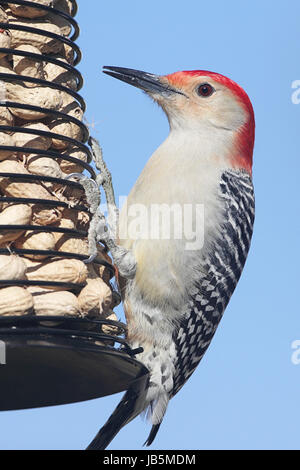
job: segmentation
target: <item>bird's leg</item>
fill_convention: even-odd
[[[90,257],[83,262],[86,264],[92,263],[97,256],[98,253],[96,239],[96,233],[95,229],[97,225],[98,215],[98,208],[101,202],[101,194],[99,190],[98,184],[92,179],[80,173],[72,173],[65,178],[68,179],[75,179],[82,185],[85,192],[86,197],[90,212],[92,216],[88,233],[89,251]]]
[[[134,278],[136,271],[136,262],[132,252],[118,245],[117,239],[119,220],[119,211],[116,205],[114,192],[111,175],[103,158],[102,150],[97,140],[91,137],[89,143],[92,149],[93,158],[97,169],[101,172],[96,178],[96,181],[98,185],[103,187],[106,196],[108,216],[107,221],[99,207],[94,218],[93,230],[95,231],[97,240],[105,243],[111,254],[115,265],[121,276],[127,279]]]

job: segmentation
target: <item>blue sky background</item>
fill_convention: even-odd
[[[295,0],[280,1],[234,0],[207,2],[192,0],[181,2],[174,0],[144,2],[138,1],[113,1],[79,0],[78,21],[81,27],[81,35],[78,41],[83,53],[83,59],[79,67],[85,78],[85,86],[81,92],[87,103],[87,119],[94,124],[93,135],[101,141],[107,162],[112,172],[117,195],[127,195],[150,155],[168,134],[168,125],[162,111],[138,90],[102,74],[101,65],[119,65],[164,74],[179,70],[206,69],[227,75],[244,87],[253,102],[257,127],[254,161],[254,179],[257,203],[255,230],[251,251],[241,280],[208,351],[197,370],[178,395],[171,401],[166,417],[152,449],[299,449],[300,391],[300,366],[292,363],[291,343],[300,338],[299,293],[299,138],[300,106],[292,103],[292,82],[300,78],[300,4]],[[84,449],[118,403],[121,394],[84,403],[44,409],[1,413],[0,449]],[[138,418],[119,433],[109,449],[140,449],[149,432],[149,425]]]

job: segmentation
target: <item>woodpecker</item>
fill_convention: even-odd
[[[142,412],[146,412],[152,423],[152,429],[145,444],[149,445],[153,442],[164,416],[170,399],[178,392],[194,371],[208,347],[241,275],[249,250],[253,230],[255,206],[252,178],[252,161],[255,132],[255,122],[252,104],[246,92],[232,80],[220,74],[202,70],[177,72],[163,76],[121,67],[104,67],[105,73],[141,89],[160,105],[167,115],[170,127],[169,136],[150,158],[129,195],[125,206],[120,212],[119,237],[119,255],[115,261],[119,268],[120,285],[128,327],[127,341],[133,349],[144,348],[138,358],[149,370],[149,382],[144,390],[130,389],[88,449],[104,449],[121,428]],[[192,245],[184,232],[181,237],[162,237],[162,219],[154,221],[157,237],[149,236],[150,213],[153,205],[161,207],[203,207],[203,217],[196,223],[191,213],[187,218],[202,243]],[[129,233],[128,227],[134,218],[135,209],[142,207],[147,210],[137,237]],[[175,221],[170,228],[176,230]]]

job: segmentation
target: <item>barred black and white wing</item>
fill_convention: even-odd
[[[220,184],[220,197],[224,204],[225,222],[222,227],[222,237],[215,240],[213,248],[206,260],[205,265],[208,275],[197,287],[197,292],[191,295],[189,309],[182,321],[179,329],[174,336],[174,341],[176,345],[177,356],[175,368],[174,385],[171,396],[175,395],[194,371],[208,348],[226,307],[236,287],[244,266],[250,246],[253,228],[255,207],[254,194],[251,178],[248,173],[238,170],[229,170],[223,173]]]

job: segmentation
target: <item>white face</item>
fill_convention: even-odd
[[[160,104],[165,111],[169,119],[171,128],[177,127],[194,130],[205,127],[234,131],[238,130],[241,126],[245,124],[248,118],[247,112],[232,91],[224,85],[214,80],[208,76],[194,76],[177,83],[171,81],[166,77],[161,78],[162,83],[166,83],[182,92],[183,94],[172,93],[172,94],[163,94],[151,93],[152,98]]]

